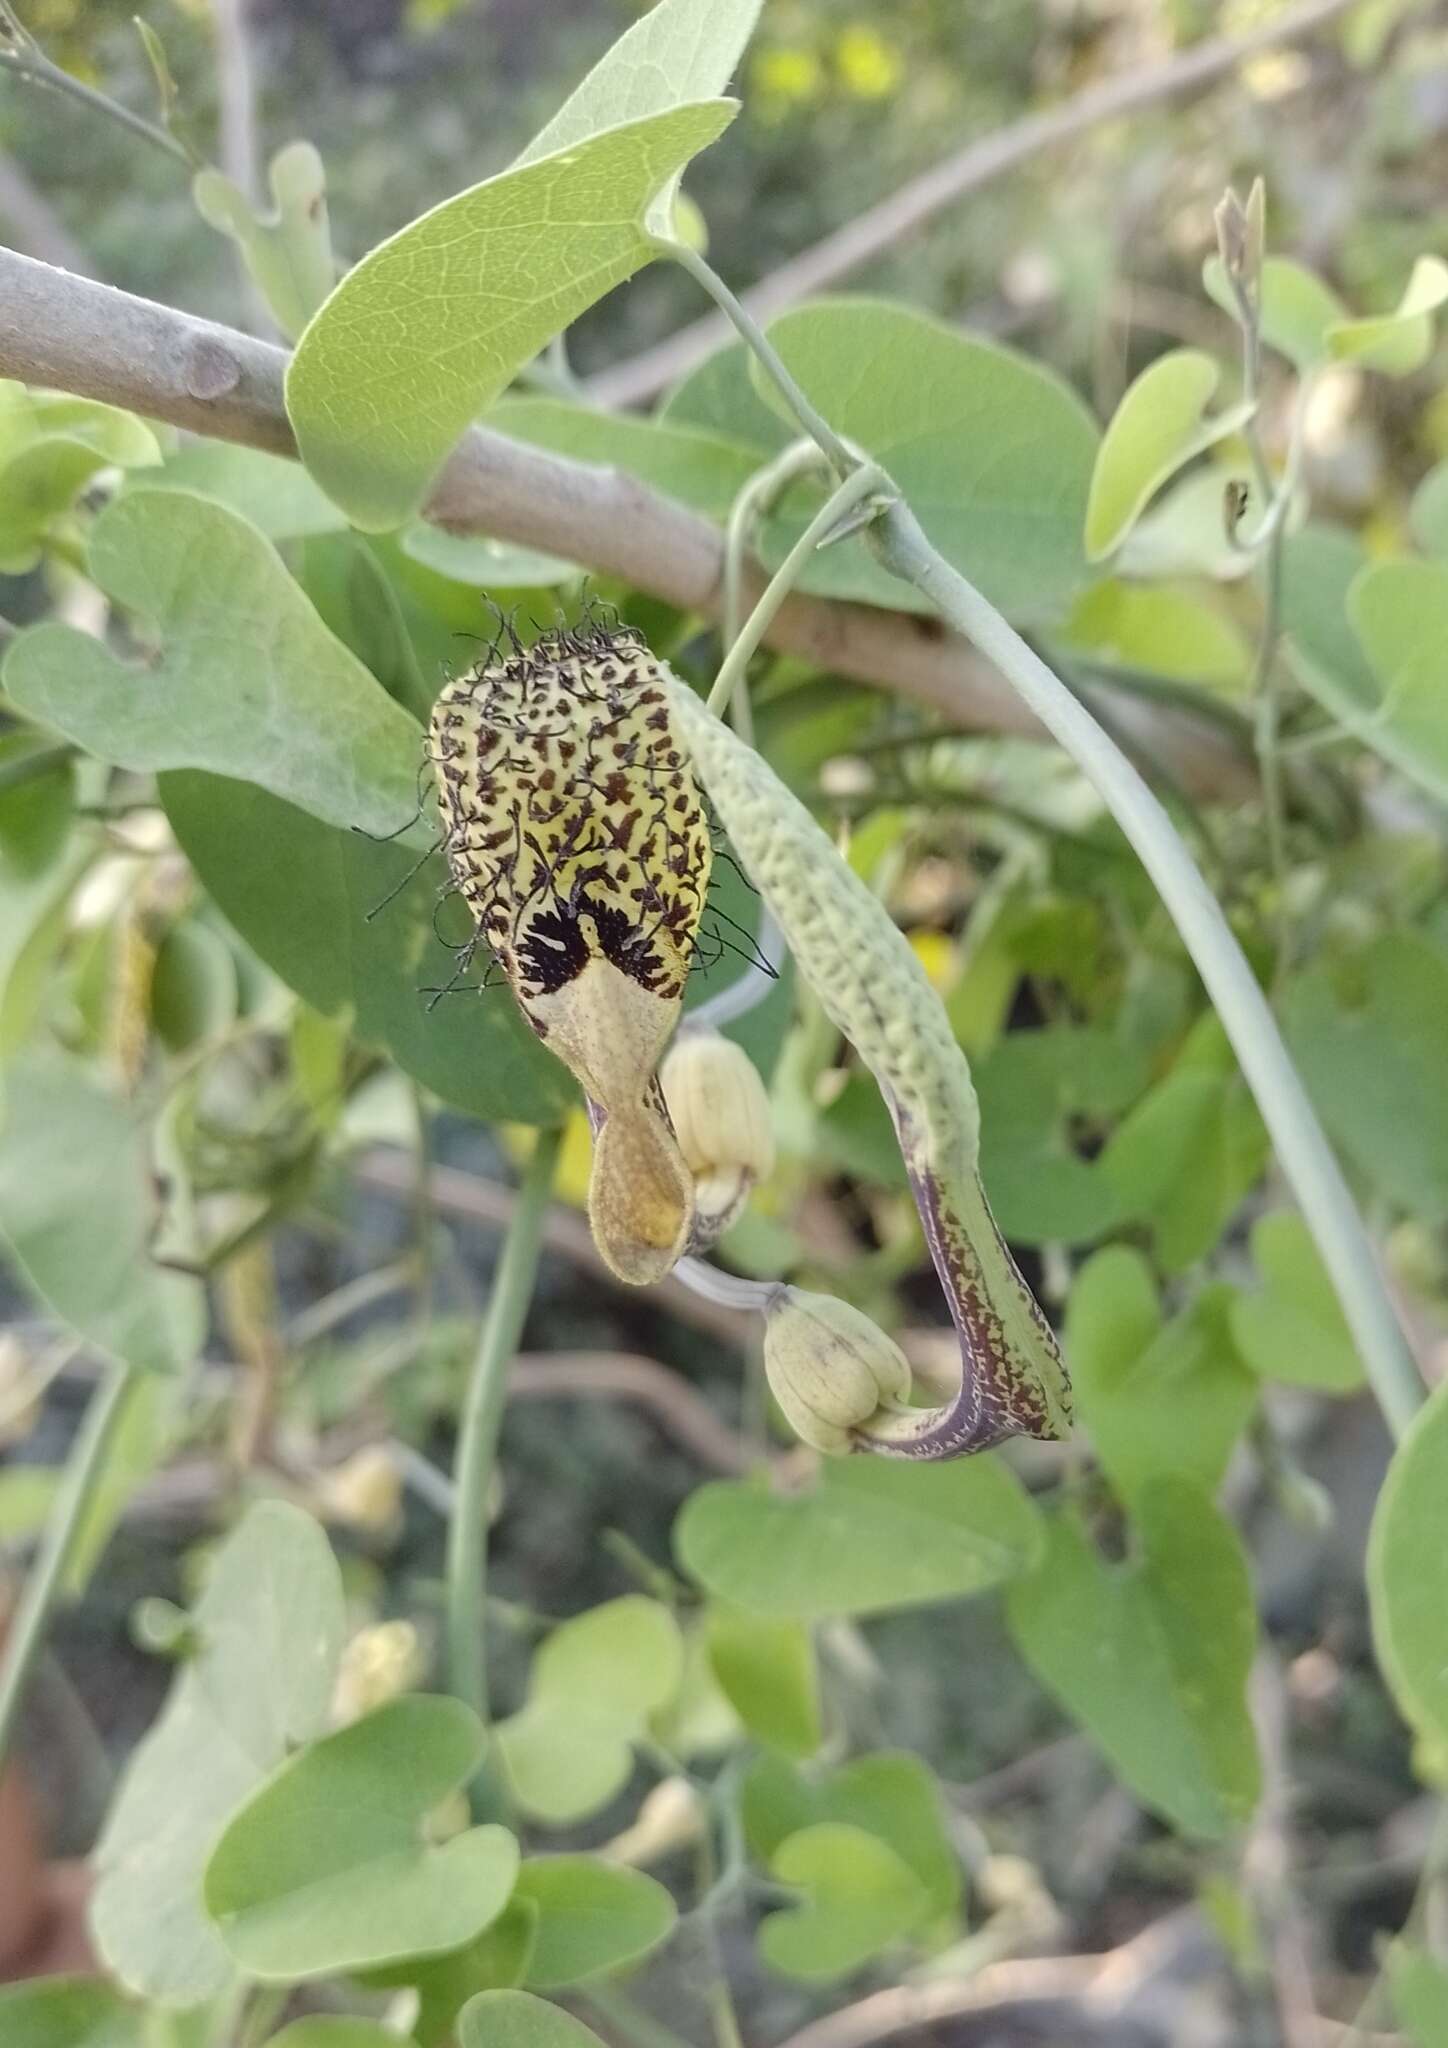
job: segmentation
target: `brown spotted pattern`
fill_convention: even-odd
[[[429,738],[446,830],[445,847],[453,879],[536,1031],[548,1035],[537,1001],[572,982],[592,960],[605,959],[648,994],[670,1003],[681,998],[708,885],[711,846],[700,797],[672,720],[657,664],[637,633],[587,626],[547,634],[526,651],[513,642],[446,686],[433,711]]]

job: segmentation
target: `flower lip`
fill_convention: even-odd
[[[687,1244],[692,1224],[692,1188],[655,1083],[656,1068],[678,1018],[708,886],[712,849],[703,807],[666,692],[665,676],[636,630],[603,623],[596,611],[575,628],[558,627],[526,649],[508,627],[477,666],[447,684],[434,707],[429,734],[452,880],[500,964],[527,1023],[574,1074],[597,1116],[590,1212],[600,1250],[619,1276],[638,1283],[662,1277]]]

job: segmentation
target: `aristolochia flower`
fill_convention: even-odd
[[[943,1458],[988,1447],[1011,1434],[1060,1437],[1070,1428],[1070,1386],[1055,1338],[994,1224],[978,1172],[978,1109],[969,1069],[941,1004],[904,936],[808,813],[757,753],[712,715],[688,687],[668,676],[668,698],[704,785],[739,857],[783,931],[796,961],[830,1016],[874,1074],[890,1110],[938,1277],[946,1293],[961,1345],[961,1381],[954,1398],[929,1411],[882,1404],[875,1414],[844,1424],[843,1413],[866,1400],[867,1391],[847,1369],[842,1376],[842,1408],[825,1419],[859,1447],[904,1457]]]
[[[699,796],[658,666],[637,632],[591,623],[546,634],[526,652],[515,640],[443,689],[429,730],[452,876],[533,1030],[568,1067],[584,1089],[596,1137],[588,1209],[598,1248],[621,1279],[642,1284],[663,1277],[684,1249],[693,1227],[693,1185],[664,1108],[655,1071],[678,1018],[710,874],[711,844]]]

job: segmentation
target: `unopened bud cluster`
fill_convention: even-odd
[[[775,1158],[769,1103],[762,1080],[749,1057],[739,1046],[717,1033],[684,1033],[669,1050],[660,1069],[660,1083],[678,1144],[694,1182],[695,1222],[692,1243],[695,1250],[713,1243],[740,1213],[753,1186],[770,1174]]]
[[[834,1297],[781,1286],[765,1311],[764,1361],[769,1385],[783,1414],[802,1441],[825,1453],[845,1453],[854,1448],[854,1433],[885,1408],[900,1408],[910,1391],[911,1373],[901,1349],[861,1311]]]

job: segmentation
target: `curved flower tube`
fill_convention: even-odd
[[[1069,1379],[1055,1338],[994,1223],[978,1172],[978,1109],[969,1069],[940,1003],[905,937],[806,810],[760,757],[711,714],[688,687],[664,671],[669,706],[718,816],[827,1013],[870,1068],[890,1109],[935,1267],[947,1297],[960,1342],[961,1380],[953,1397],[931,1410],[885,1406],[850,1432],[856,1446],[899,1458],[942,1459],[984,1449],[1014,1434],[1050,1439],[1068,1434],[1071,1418]]]

